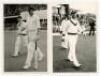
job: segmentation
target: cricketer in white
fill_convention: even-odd
[[[21,33],[24,31],[24,35],[22,34],[19,35],[18,33],[18,37],[15,43],[15,51],[13,56],[15,57],[18,56],[20,50],[20,46],[22,42],[22,40],[24,41],[27,47],[28,52],[27,57],[25,62],[25,66],[24,64],[23,69],[29,69],[31,66],[31,62],[33,58],[33,54],[34,56],[34,68],[37,69],[38,69],[38,59],[40,62],[43,58],[43,54],[40,49],[37,45],[37,43],[39,39],[39,32],[40,24],[39,17],[34,14],[34,10],[35,12],[34,8],[29,8],[28,12],[30,13],[26,12],[21,13],[22,21],[21,19],[22,22],[25,21],[24,24],[20,24],[20,26],[24,26],[25,30],[22,30]],[[18,32],[20,30],[19,28]],[[23,37],[25,39],[22,39]]]
[[[76,56],[76,46],[78,38],[78,35],[81,34],[81,33],[83,30],[80,25],[75,14],[74,13],[70,19],[67,18],[67,17],[62,21],[61,25],[61,29],[64,30],[65,36],[65,47],[69,49],[68,58],[68,60],[72,61],[75,67],[80,67],[81,65],[78,60]]]

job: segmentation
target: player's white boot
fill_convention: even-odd
[[[31,64],[25,64],[23,67],[24,70],[26,70],[30,68],[31,66]]]
[[[73,65],[76,67],[80,67],[82,65],[78,62],[74,62],[73,60]]]
[[[20,52],[16,53],[15,53],[11,56],[13,57],[17,57],[20,53]]]

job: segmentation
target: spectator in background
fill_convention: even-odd
[[[89,23],[90,28],[89,35],[90,37],[91,35],[94,36],[95,32],[95,21],[91,20]]]

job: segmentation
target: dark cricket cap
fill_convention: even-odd
[[[75,11],[71,11],[70,15],[71,14],[72,15],[76,15],[78,13]]]

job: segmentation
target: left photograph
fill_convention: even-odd
[[[7,72],[40,72],[47,72],[47,4],[4,4],[4,71]]]

